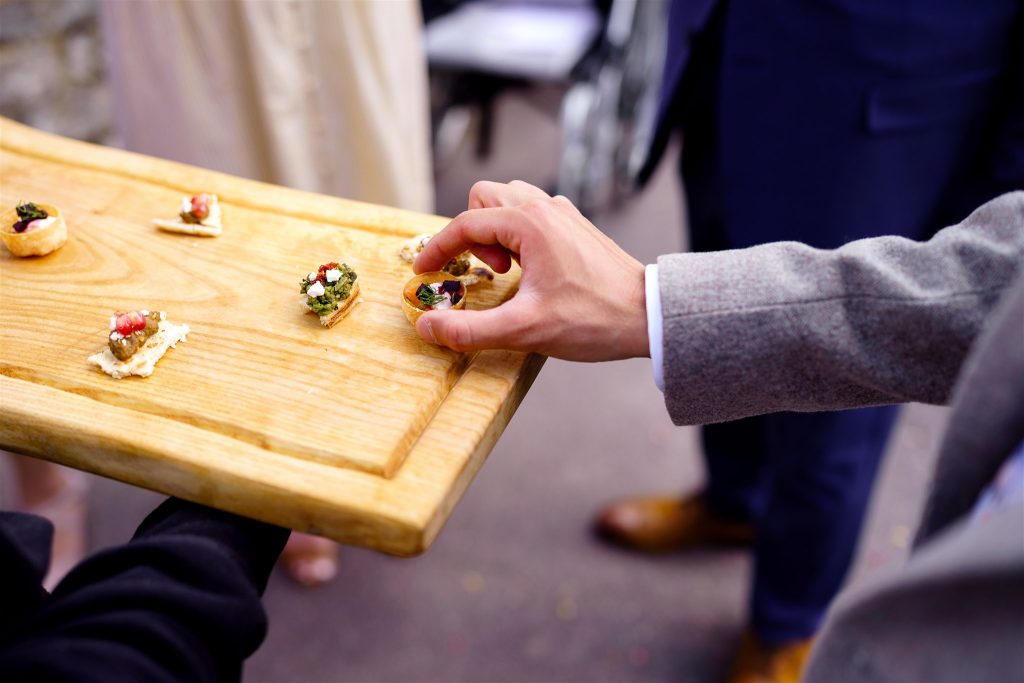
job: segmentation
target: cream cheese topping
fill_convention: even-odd
[[[22,233],[33,232],[31,231],[42,229],[51,225],[57,220],[55,216],[50,216],[44,219],[37,219],[30,222]]]

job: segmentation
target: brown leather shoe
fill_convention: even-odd
[[[655,553],[706,545],[749,545],[753,539],[753,527],[750,523],[723,521],[713,516],[700,494],[683,499],[670,497],[646,497],[617,502],[604,509],[597,518],[595,525],[597,533],[607,541],[642,552]]]
[[[748,631],[744,635],[727,683],[796,683],[800,680],[810,654],[813,638],[777,646],[769,646],[763,643],[752,633]]]

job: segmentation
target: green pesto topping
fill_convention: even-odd
[[[319,316],[325,316],[337,310],[342,302],[350,297],[353,285],[357,278],[356,273],[344,263],[336,267],[341,273],[340,279],[332,284],[326,281],[323,271],[319,272],[317,280],[323,284],[325,291],[323,295],[317,297],[307,296],[306,305]],[[300,285],[300,292],[304,294],[313,283],[304,277]]]

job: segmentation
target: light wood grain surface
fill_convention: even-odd
[[[446,219],[286,189],[152,158],[67,140],[0,119],[0,210],[22,201],[46,201],[62,208],[70,234],[64,248],[42,258],[16,259],[4,250],[0,262],[0,446],[275,523],[396,554],[415,554],[428,546],[497,439],[543,363],[543,358],[513,353],[456,354],[421,342],[402,314],[402,286],[412,273],[396,253],[405,238],[444,227]],[[143,308],[165,311],[171,320],[191,325],[188,341],[169,351],[150,378],[111,379],[85,360],[104,347],[111,312]],[[358,272],[363,302],[330,331],[303,309],[298,288],[302,276],[327,261],[345,261]],[[174,217],[182,195],[217,193],[226,225],[220,238],[203,238],[157,231],[150,222],[153,217]],[[468,308],[496,306],[516,291],[518,271],[471,289]]]

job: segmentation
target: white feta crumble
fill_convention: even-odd
[[[323,284],[319,282],[316,282],[309,287],[306,292],[308,296],[315,297],[323,296],[325,292],[325,288]]]
[[[452,308],[453,305],[450,296],[446,294],[444,298],[433,305],[432,309],[439,310],[446,310]]]
[[[112,315],[111,317],[110,315],[110,329],[111,331],[116,330],[116,322],[117,318],[116,315]]]
[[[332,283],[337,282],[341,277],[341,271],[338,269],[330,269],[325,272],[325,278],[327,282]]]
[[[48,227],[57,221],[56,216],[50,216],[46,218],[36,219],[28,224],[23,232],[30,232]]]
[[[317,273],[315,272],[310,272],[307,277],[307,280],[312,283],[316,281],[317,277]]]
[[[190,197],[183,197],[180,207],[180,213],[191,213],[192,209],[192,203]]]

